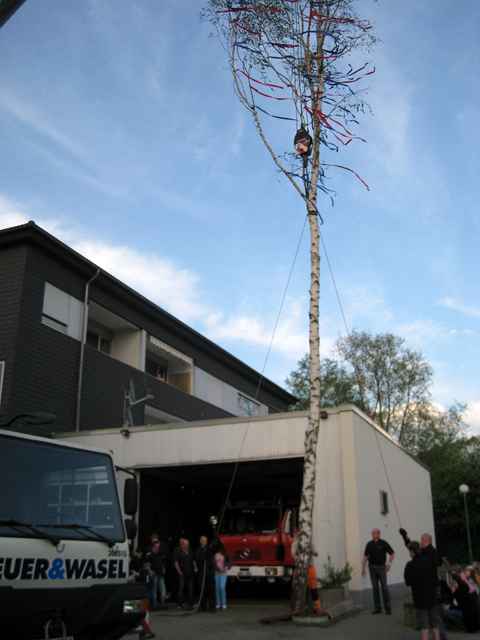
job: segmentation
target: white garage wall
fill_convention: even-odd
[[[278,414],[256,419],[236,418],[203,422],[196,422],[191,427],[188,423],[132,428],[128,439],[122,436],[119,429],[94,430],[77,434],[63,434],[58,437],[64,437],[85,445],[110,451],[114,457],[115,463],[124,467],[133,468],[186,465],[231,462],[238,459],[247,461],[278,458],[299,457],[303,455],[305,425],[306,425],[305,413]]]
[[[317,573],[320,577],[324,575],[324,568],[329,556],[334,566],[340,568],[345,564],[346,560],[345,542],[346,538],[343,481],[343,471],[341,461],[341,414],[334,412],[329,412],[328,420],[320,420],[317,457],[316,491],[315,495],[313,537],[314,545],[317,555],[315,562]]]
[[[357,493],[359,537],[357,547],[360,557],[363,553],[365,544],[370,538],[371,530],[377,527],[381,529],[383,538],[390,543],[397,555],[389,577],[390,583],[403,583],[404,566],[409,559],[409,554],[398,531],[401,525],[407,529],[412,539],[418,539],[422,532],[434,533],[432,502],[429,472],[368,421],[356,413],[352,414],[355,457],[354,475]],[[389,513],[383,516],[380,511],[380,490],[388,491],[389,501]],[[357,577],[354,588],[361,588],[361,581]],[[393,500],[397,502],[399,514],[398,519]],[[392,489],[391,491],[385,470],[386,465]],[[382,461],[382,453],[385,463],[385,467]]]
[[[394,583],[402,583],[404,566],[408,558],[408,554],[398,533],[399,523],[395,513],[392,494],[386,478],[379,447],[383,454],[400,512],[402,524],[415,539],[423,532],[434,532],[429,472],[379,431],[378,444],[373,423],[355,408],[346,405],[329,411],[329,418],[320,422],[314,515],[314,542],[317,552],[316,565],[320,576],[329,555],[336,568],[342,568],[347,560],[354,568],[351,590],[362,590],[371,586],[360,575],[363,550],[373,528],[378,526],[398,554],[389,580]],[[295,457],[303,456],[307,413],[296,412],[251,419],[237,418],[196,423],[191,426],[186,423],[131,429],[129,438],[123,437],[117,429],[84,432],[79,435],[64,434],[82,444],[111,451],[117,465],[133,468],[188,465]],[[380,489],[389,493],[390,513],[384,517],[380,513]]]

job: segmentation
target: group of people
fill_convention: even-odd
[[[148,547],[143,552],[138,551],[134,554],[132,562],[132,572],[137,580],[146,584],[150,611],[166,606],[167,600],[172,599],[172,594],[176,593],[176,601],[179,608],[192,609],[196,606],[205,611],[223,610],[227,608],[226,591],[227,576],[229,567],[225,549],[221,541],[217,538],[211,541],[204,535],[200,537],[197,548],[192,550],[189,539],[181,537],[176,548],[172,552],[166,543],[161,540],[158,534],[152,533]]]
[[[461,626],[469,633],[480,631],[480,567],[451,567],[445,559],[441,559],[432,543],[432,536],[425,532],[418,541],[411,541],[405,529],[400,529],[400,533],[410,554],[410,560],[406,565],[404,571],[405,584],[411,588],[413,603],[416,611],[417,625],[421,632],[421,640],[427,640],[431,632],[436,640],[446,640],[446,625]],[[387,581],[387,575],[395,558],[394,551],[388,542],[382,539],[380,529],[373,529],[372,538],[365,547],[362,570],[364,576],[368,564],[373,593],[374,604],[373,615],[382,613],[381,602],[387,615],[391,614],[391,601]]]

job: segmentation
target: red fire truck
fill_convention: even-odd
[[[239,580],[252,581],[266,581],[274,584],[277,580],[290,581],[292,576],[294,563],[291,551],[291,547],[296,527],[296,521],[297,509],[293,507],[285,507],[280,504],[250,503],[243,503],[239,502],[226,510],[221,531],[220,538],[226,549],[231,565],[229,575]]]

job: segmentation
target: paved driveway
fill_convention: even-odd
[[[373,616],[367,611],[349,619],[344,620],[329,628],[317,627],[302,627],[289,623],[265,625],[259,623],[259,619],[266,616],[279,615],[286,611],[285,604],[269,603],[235,603],[226,611],[213,614],[209,613],[200,613],[192,615],[174,615],[174,612],[152,614],[152,624],[157,640],[238,640],[314,639],[331,640],[419,640],[420,634],[404,627],[402,623],[402,610],[400,602],[395,608],[393,615],[389,617],[383,615]],[[463,640],[470,636],[460,633],[450,634],[454,640]]]

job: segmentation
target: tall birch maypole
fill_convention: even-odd
[[[305,609],[307,568],[311,560],[317,453],[320,416],[320,345],[319,322],[320,268],[319,226],[323,221],[318,209],[318,195],[320,191],[332,198],[332,192],[326,185],[327,172],[337,169],[350,172],[368,189],[364,180],[352,169],[335,161],[335,153],[355,140],[365,141],[353,132],[359,115],[365,111],[366,105],[362,98],[362,81],[375,71],[368,62],[357,64],[358,50],[367,50],[375,42],[370,23],[358,17],[354,10],[357,0],[209,0],[203,14],[215,27],[227,54],[237,96],[253,119],[258,134],[279,171],[284,175],[303,201],[310,231],[310,257],[309,358],[310,406],[305,441],[304,469],[297,544],[294,610],[300,612]],[[286,134],[293,139],[294,153],[276,149],[276,143]]]

